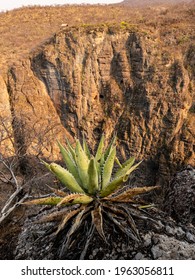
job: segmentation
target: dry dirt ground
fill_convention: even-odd
[[[155,225],[147,221],[137,219],[136,223],[141,235],[142,240],[142,244],[137,244],[128,239],[119,231],[115,229],[112,225],[105,223],[105,228],[106,236],[109,242],[106,245],[99,236],[95,233],[85,254],[85,259],[195,259],[195,222],[194,218],[195,186],[195,171],[191,166],[177,173],[171,181],[166,191],[159,195],[164,197],[164,211],[160,210],[151,209],[149,213],[159,221],[159,225]],[[27,208],[23,206],[19,206],[1,225],[0,232],[0,259],[80,259],[84,244],[86,241],[85,230],[88,225],[86,223],[78,234],[74,237],[76,241],[71,250],[67,251],[59,257],[60,250],[63,246],[65,231],[56,239],[52,239],[49,233],[51,229],[56,227],[56,223],[52,223],[40,224],[36,223],[39,218],[45,214],[54,211],[49,207],[33,207]],[[0,183],[0,207],[2,208],[5,202],[13,192],[12,185]],[[39,192],[46,193],[47,189],[43,187]],[[157,193],[152,197],[157,200]],[[34,188],[34,195],[37,191],[36,186]],[[183,202],[179,207],[178,201]],[[179,211],[183,205],[182,213]]]

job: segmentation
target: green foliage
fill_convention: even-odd
[[[50,205],[60,207],[65,207],[73,205],[77,205],[77,209],[73,208],[62,212],[58,211],[59,215],[63,214],[62,220],[56,231],[56,236],[64,229],[68,227],[70,219],[72,223],[67,233],[62,253],[71,247],[73,235],[83,225],[85,220],[91,217],[91,226],[86,235],[89,236],[96,229],[105,242],[107,242],[103,224],[105,219],[111,220],[120,230],[133,240],[138,242],[140,239],[139,233],[135,225],[133,218],[138,216],[144,219],[147,219],[146,211],[141,209],[146,205],[136,196],[152,191],[158,187],[153,187],[129,188],[125,185],[130,175],[142,162],[135,163],[135,158],[133,157],[121,164],[116,156],[116,139],[115,135],[106,149],[104,135],[102,135],[95,155],[91,154],[84,136],[82,144],[77,139],[75,147],[66,140],[66,147],[58,142],[61,153],[67,169],[66,169],[55,163],[50,164],[43,162],[46,167],[67,187],[72,194],[66,193],[60,190],[55,190],[53,195],[45,198],[40,198],[25,202],[26,205]],[[43,219],[44,222],[55,220],[59,216],[52,213]],[[119,167],[115,174],[113,172],[115,161]],[[87,240],[84,250],[85,252],[89,243]]]

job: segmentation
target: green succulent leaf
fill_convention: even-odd
[[[52,171],[55,175],[61,182],[63,184],[67,187],[70,191],[78,193],[84,193],[83,189],[81,187],[78,183],[75,178],[70,172],[59,165],[55,163],[52,163],[51,162],[50,167]]]
[[[73,159],[76,161],[75,149],[73,147],[70,143],[70,141],[66,138],[67,149],[70,154],[71,154]]]
[[[89,160],[80,143],[77,139],[75,151],[76,156],[76,160],[79,174],[82,184],[82,186],[87,192],[88,186],[88,180],[89,182],[88,172]]]
[[[135,160],[135,158],[134,157],[130,157],[129,159],[125,161],[122,165],[122,167],[125,167],[131,165],[130,167],[134,164]]]
[[[43,160],[41,160],[41,163],[44,164],[45,167],[51,172],[52,172],[50,166],[50,164],[49,164]]]
[[[79,185],[83,185],[82,184],[78,171],[78,169],[74,160],[71,153],[67,151],[65,147],[64,148],[58,140],[58,145],[64,161],[68,170],[74,177],[78,183]]]
[[[129,169],[131,168],[135,161],[135,159],[136,158],[132,157],[128,160],[123,164],[122,163],[122,168],[117,171],[114,176],[114,178],[116,178],[126,174]]]
[[[110,154],[108,156],[106,160],[103,168],[102,181],[102,190],[104,190],[107,186],[110,181],[111,176],[112,174],[114,163],[114,162],[116,155],[116,147],[114,147],[111,151],[110,149]]]
[[[91,157],[90,150],[89,150],[85,137],[83,133],[83,149],[89,160]]]
[[[122,186],[124,182],[124,176],[120,176],[122,177],[118,177],[114,179],[109,183],[108,183],[104,189],[102,187],[102,189],[99,194],[101,198],[102,197],[105,197],[109,195],[121,187],[122,187]]]
[[[95,194],[98,190],[98,173],[95,159],[93,158],[91,158],[88,169],[89,182],[88,185],[88,193],[91,194]]]
[[[121,168],[123,167],[120,162],[118,158],[119,157],[115,157],[115,161],[117,165]]]
[[[119,170],[121,174],[120,176],[114,177],[114,179],[103,188],[102,189],[100,192],[100,197],[104,197],[109,195],[121,187],[127,181],[129,176],[141,163],[142,162],[140,162],[133,166],[128,169],[125,166],[124,169],[126,172],[122,171],[124,170],[122,169]],[[128,168],[128,165],[127,166]]]
[[[99,162],[102,156],[102,155],[104,148],[104,140],[105,138],[103,133],[100,140],[97,150],[95,157],[97,163],[98,162]]]
[[[106,150],[104,155],[104,159],[106,160],[110,153],[110,152],[113,148],[115,144],[117,139],[116,135],[114,135],[109,145]]]
[[[61,200],[58,204],[58,206],[65,205],[82,204],[89,204],[92,200],[93,202],[93,198],[88,196],[84,194],[71,194],[69,195],[68,195]]]
[[[141,161],[139,162],[131,167],[131,168],[128,169],[126,173],[124,178],[124,182],[128,180],[129,175],[135,170],[136,170],[138,166],[143,162]],[[124,168],[126,168],[125,166]]]

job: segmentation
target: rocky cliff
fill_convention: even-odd
[[[174,40],[174,35],[167,37],[162,37],[156,29],[141,30],[125,23],[118,25],[85,25],[78,27],[66,27],[56,34],[47,42],[32,52],[28,57],[19,61],[9,69],[7,76],[2,79],[1,96],[3,100],[3,109],[0,114],[9,118],[14,134],[7,140],[14,139],[12,143],[16,150],[23,146],[24,153],[54,158],[58,158],[58,150],[55,143],[56,137],[62,141],[65,135],[70,139],[84,131],[88,141],[93,149],[103,130],[108,140],[115,133],[117,133],[120,152],[123,157],[129,153],[139,159],[145,159],[147,172],[152,174],[151,184],[155,182],[157,174],[159,178],[170,174],[184,165],[195,164],[194,150],[195,116],[193,96],[195,71],[194,71],[195,48],[189,44],[188,48],[182,51]]]

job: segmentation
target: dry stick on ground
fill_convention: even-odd
[[[18,202],[13,205],[12,204],[17,197],[24,188],[25,184],[23,185],[21,185],[18,181],[17,177],[16,177],[13,169],[13,165],[14,167],[13,160],[10,164],[6,159],[5,160],[1,154],[0,159],[0,161],[2,164],[10,174],[12,176],[9,178],[8,179],[2,171],[1,174],[0,180],[5,183],[9,183],[13,185],[15,188],[15,190],[9,198],[5,203],[5,204],[1,211],[0,216],[0,223],[5,220],[5,219],[24,199],[24,197],[19,200]],[[26,199],[26,196],[25,197]]]
[[[58,124],[54,123],[50,124],[44,128],[41,126],[41,131],[36,129],[37,122],[33,124],[29,127],[25,128],[23,121],[12,116],[8,116],[6,117],[0,116],[0,144],[5,142],[7,140],[6,146],[3,144],[3,150],[6,150],[7,154],[12,156],[7,158],[2,154],[0,152],[0,164],[5,168],[6,172],[0,170],[0,179],[3,183],[12,185],[14,187],[14,191],[5,203],[3,207],[0,212],[0,223],[2,223],[14,210],[17,207],[27,198],[29,197],[28,188],[29,184],[36,180],[37,181],[44,177],[48,175],[49,173],[42,175],[37,178],[34,177],[25,182],[20,180],[15,171],[16,167],[20,165],[20,161],[26,158],[27,154],[27,150],[26,147],[31,145],[36,138],[37,146],[38,147],[34,147],[34,156],[37,157],[42,154],[42,149],[46,149],[45,145],[48,145],[48,141],[52,141],[51,137],[53,136],[52,131],[54,130],[53,134],[56,134],[58,130]],[[25,190],[23,195],[22,192],[23,190]],[[25,115],[23,119],[25,120]]]
[[[13,167],[13,161],[12,163],[8,163],[1,155],[0,157],[0,161],[9,172],[11,176],[8,180],[2,171],[1,174],[0,180],[4,182],[5,183],[11,183],[15,188],[15,190],[6,202],[2,209],[0,213],[0,223],[2,223],[13,211],[17,207],[23,203],[25,199],[29,197],[28,191],[20,200],[15,203],[14,204],[14,200],[17,200],[17,198],[26,187],[35,180],[35,178],[36,177],[34,177],[26,182],[21,184],[19,182],[14,172]],[[36,179],[37,180],[39,180],[44,177],[48,175],[50,173],[47,173],[37,178]]]

